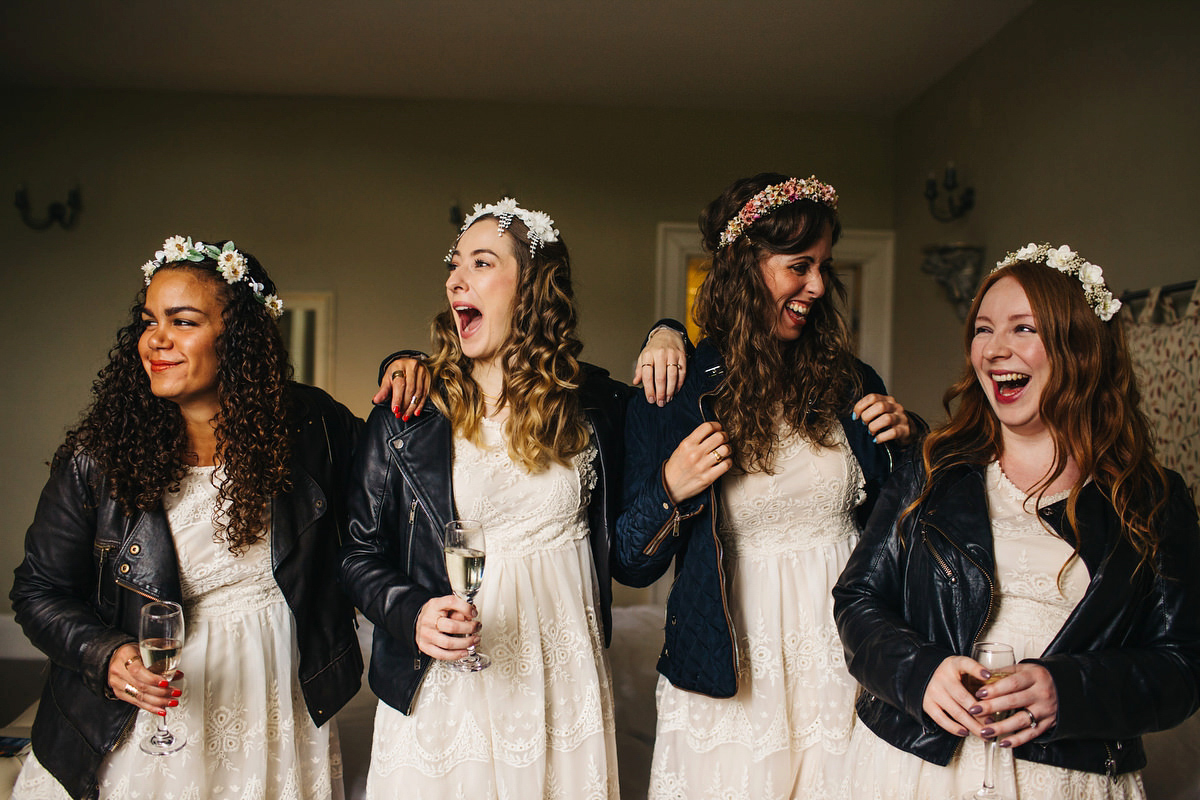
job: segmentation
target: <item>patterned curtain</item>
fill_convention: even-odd
[[[1184,312],[1178,313],[1174,304],[1157,289],[1151,290],[1143,309],[1134,320],[1126,305],[1122,310],[1129,345],[1138,374],[1144,409],[1154,429],[1158,458],[1164,466],[1180,472],[1196,497],[1200,497],[1200,283],[1198,283]]]

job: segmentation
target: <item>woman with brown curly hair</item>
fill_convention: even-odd
[[[840,232],[835,191],[814,177],[804,180],[768,173],[737,181],[707,207],[699,222],[712,267],[697,295],[695,317],[707,338],[698,345],[681,390],[665,408],[635,402],[628,409],[625,507],[618,525],[616,554],[620,579],[647,586],[675,563],[675,578],[667,603],[666,639],[659,661],[658,716],[650,798],[689,798],[714,795],[763,798],[824,797],[840,779],[833,768],[849,742],[855,684],[843,667],[828,594],[893,463],[888,449],[910,438],[914,423],[886,392],[876,373],[853,356],[847,330],[828,291],[841,289],[832,265],[832,249]]]
[[[926,439],[922,457],[902,467],[884,493],[860,544],[834,590],[837,619],[851,673],[864,685],[852,747],[856,797],[901,799],[962,796],[980,789],[985,771],[985,740],[1000,743],[991,796],[1017,800],[1145,797],[1139,771],[1146,764],[1141,735],[1177,725],[1200,707],[1200,534],[1195,507],[1182,478],[1158,465],[1115,302],[1103,282],[1101,270],[1066,247],[1031,244],[1006,257],[981,285],[967,318],[964,375],[944,395],[949,421]],[[1007,643],[1015,657],[1016,667],[993,673],[971,656],[974,643]]]
[[[374,408],[354,474],[350,534],[342,565],[342,580],[375,629],[369,678],[379,698],[367,792],[371,798],[498,797],[618,797],[612,689],[604,649],[611,635],[610,532],[620,501],[622,427],[628,388],[581,361],[568,253],[551,219],[507,200],[474,209],[448,257],[447,308],[433,322],[432,397],[421,414],[399,415],[386,405]],[[452,594],[440,536],[448,521],[478,519],[485,527],[486,561],[477,608]],[[457,671],[450,665],[481,640],[491,665],[476,674]]]
[[[147,283],[93,387],[93,402],[54,458],[11,594],[16,618],[32,641],[51,657],[51,672],[33,729],[33,750],[14,791],[15,798],[108,797],[220,797],[331,798],[342,794],[336,736],[327,722],[358,689],[362,665],[349,602],[336,586],[336,556],[344,515],[341,499],[361,421],[319,389],[295,384],[275,319],[283,310],[272,282],[256,259],[227,241],[213,244],[173,236],[143,269]],[[139,611],[151,600],[182,604],[187,632],[178,666],[188,681],[165,680],[142,663],[137,644]],[[171,730],[187,744],[168,756],[147,755],[138,745],[169,711]]]

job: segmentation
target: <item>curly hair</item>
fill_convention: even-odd
[[[725,360],[725,374],[715,392],[715,409],[733,448],[736,467],[745,472],[772,472],[779,416],[807,439],[824,446],[832,445],[832,432],[862,388],[847,326],[833,301],[833,294],[845,299],[845,289],[836,272],[821,266],[826,293],[812,304],[801,337],[788,343],[774,336],[775,307],[759,264],[772,255],[802,253],[829,235],[835,244],[842,232],[836,211],[821,203],[807,199],[784,205],[750,225],[742,236],[724,249],[718,245],[726,225],[757,192],[789,179],[787,175],[764,173],[735,182],[699,216],[703,246],[712,256],[712,268],[696,294],[694,320]]]
[[[218,395],[221,409],[215,419],[216,461],[223,471],[214,512],[215,540],[227,542],[229,551],[238,556],[262,537],[266,529],[265,510],[270,497],[290,490],[289,458],[292,446],[286,422],[287,386],[292,370],[278,327],[245,281],[230,285],[220,276],[212,259],[193,262],[171,262],[159,268],[155,275],[173,270],[188,270],[209,284],[223,304],[222,329],[216,340]],[[109,493],[127,512],[159,510],[164,492],[178,490],[191,454],[183,415],[175,402],[154,396],[137,348],[145,326],[141,315],[147,292],[143,287],[132,306],[130,322],[118,331],[116,342],[92,387],[92,400],[78,425],[69,431],[55,458],[55,464],[81,450],[94,458],[103,471]],[[275,294],[275,286],[256,258],[243,251],[250,277],[265,287],[261,294]]]
[[[518,283],[512,311],[510,335],[500,349],[504,375],[499,407],[510,406],[510,415],[504,427],[510,457],[530,472],[544,471],[552,462],[564,465],[587,446],[589,435],[576,393],[582,381],[582,368],[577,358],[583,347],[576,333],[577,322],[568,251],[563,241],[543,242],[531,258],[528,228],[515,217],[504,232],[518,264]],[[452,310],[440,312],[430,325],[434,351],[428,365],[436,385],[431,397],[436,407],[450,419],[456,433],[479,445],[485,409],[482,391],[471,376],[473,362],[463,354]]]
[[[1155,521],[1167,501],[1168,479],[1155,457],[1149,422],[1140,408],[1140,394],[1120,318],[1103,323],[1088,304],[1076,278],[1039,263],[1021,262],[992,272],[979,288],[967,318],[964,344],[967,360],[962,377],[945,392],[942,403],[950,419],[927,437],[922,451],[926,475],[925,489],[905,513],[909,513],[927,498],[937,475],[958,465],[984,465],[1004,455],[1001,425],[971,364],[970,355],[978,311],[988,290],[1003,278],[1015,278],[1027,296],[1050,367],[1050,376],[1040,395],[1039,413],[1054,441],[1055,462],[1034,489],[1040,499],[1073,459],[1080,473],[1068,496],[1067,518],[1073,532],[1078,530],[1076,511],[1079,494],[1090,478],[1111,503],[1122,523],[1123,534],[1145,562],[1155,558],[1159,538]]]

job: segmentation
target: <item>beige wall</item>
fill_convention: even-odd
[[[892,390],[916,410],[941,419],[940,395],[962,367],[961,324],[931,278],[920,272],[923,246],[964,240],[987,247],[988,264],[1031,240],[1068,243],[1101,267],[1115,292],[1200,278],[1200,88],[1200,4],[1178,0],[1040,0],[898,116],[896,127],[897,256]],[[941,171],[948,159],[957,163],[960,177],[977,190],[977,208],[962,223],[942,224],[930,218],[922,192],[928,171]]]
[[[847,226],[891,228],[891,121],[858,117],[739,114],[424,102],[293,99],[99,92],[38,92],[0,91],[1,188],[27,183],[37,207],[62,197],[78,178],[86,209],[76,229],[35,232],[23,226],[10,205],[0,216],[0,291],[3,297],[0,408],[0,508],[0,575],[7,576],[20,561],[23,535],[46,475],[45,463],[88,399],[88,388],[139,285],[139,268],[169,234],[229,239],[258,256],[284,291],[330,290],[336,293],[335,395],[362,416],[368,411],[378,358],[395,345],[426,345],[428,320],[444,301],[442,259],[454,236],[447,217],[451,202],[493,201],[506,191],[554,216],[573,254],[586,357],[624,378],[654,309],[655,227],[661,221],[688,221],[733,178],[764,169],[820,175],[841,189]]]

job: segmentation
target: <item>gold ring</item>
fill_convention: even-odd
[[[130,684],[126,683],[123,690],[126,694],[133,698],[138,698],[140,694],[139,690],[134,687]]]
[[[124,665],[127,670],[132,663],[136,661],[140,661],[140,655],[134,655],[125,661]]]
[[[666,368],[674,368],[679,369],[681,365],[677,364],[668,364],[667,363]]]
[[[1029,728],[1033,729],[1037,728],[1038,721],[1034,714],[1027,708],[1019,709],[1025,712],[1029,716],[1030,722]]]
[[[396,370],[391,373],[390,379],[395,380],[399,376],[403,375],[403,370]]]
[[[711,455],[715,456],[716,463],[722,463],[724,456],[719,453],[717,448],[715,448],[711,451]]]

